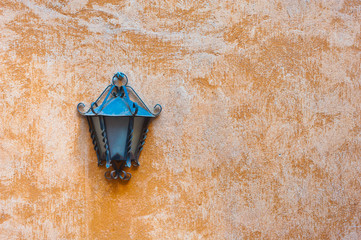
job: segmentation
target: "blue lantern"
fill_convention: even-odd
[[[78,104],[77,109],[80,114],[86,117],[89,125],[89,129],[98,161],[98,166],[102,166],[105,161],[106,168],[113,167],[113,171],[108,171],[104,174],[107,179],[115,179],[119,178],[123,180],[127,181],[131,178],[131,174],[124,171],[124,167],[139,166],[139,157],[145,141],[149,123],[151,119],[157,117],[160,113],[162,109],[161,105],[157,104],[154,108],[156,112],[152,113],[132,87],[128,86],[128,77],[123,73],[117,72],[112,79],[112,84],[107,87],[94,103],[93,102],[88,110],[84,112],[79,109],[86,106],[82,103]],[[128,89],[136,99],[136,103],[129,98]],[[125,84],[121,86],[116,85],[116,80],[120,81],[125,80]]]

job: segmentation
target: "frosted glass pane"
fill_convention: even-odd
[[[143,117],[135,117],[134,122],[133,131],[133,135],[131,147],[131,152],[133,157],[136,157],[136,152],[137,148],[141,135],[143,131],[143,127],[145,118]]]
[[[105,160],[105,149],[102,135],[102,131],[100,127],[99,117],[91,117],[91,118],[95,132],[96,134],[98,147],[100,151],[100,159]]]
[[[129,117],[104,117],[105,121],[106,128],[107,130],[108,142],[110,149],[110,155],[112,160],[127,160],[125,159],[126,151],[126,145],[128,133]]]

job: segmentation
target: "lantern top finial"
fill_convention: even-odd
[[[127,86],[128,82],[127,74],[126,76],[125,74],[121,72],[117,72],[113,77],[112,79],[112,83],[114,86],[115,84],[116,86],[115,81],[117,81],[125,79],[126,81],[124,85],[125,86]]]

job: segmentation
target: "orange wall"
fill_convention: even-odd
[[[361,7],[359,1],[316,1],[312,0],[248,1],[200,1],[30,0],[1,0],[0,5],[0,111],[0,239],[323,239],[361,239],[361,185],[360,181],[361,161],[361,96],[360,47]],[[150,106],[161,102],[164,111],[151,125],[139,168],[129,170],[134,175],[128,184],[105,180],[105,168],[98,168],[86,121],[76,113],[76,104],[81,101],[91,103],[109,83],[112,76],[117,70],[128,74],[130,83]]]

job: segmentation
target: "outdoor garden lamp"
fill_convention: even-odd
[[[128,79],[124,73],[119,72],[114,75],[112,80],[112,84],[107,87],[94,103],[93,102],[88,110],[84,112],[79,109],[86,106],[82,103],[77,104],[77,109],[80,114],[86,117],[89,125],[89,129],[94,147],[98,160],[98,166],[106,164],[106,168],[112,166],[114,170],[105,172],[106,179],[115,179],[119,178],[127,181],[131,178],[131,174],[124,171],[124,167],[139,166],[139,156],[144,144],[148,130],[148,126],[151,119],[157,117],[163,108],[159,104],[155,105],[154,110],[157,110],[156,113],[152,113],[133,88],[127,85]],[[130,99],[128,93],[129,89],[136,100],[136,103]],[[121,86],[116,85],[115,81],[122,81],[125,80],[125,84]]]

